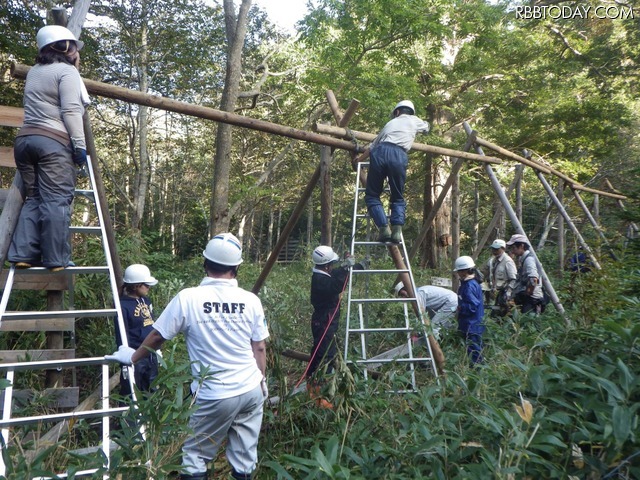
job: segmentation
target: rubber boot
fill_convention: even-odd
[[[235,480],[251,480],[252,476],[250,473],[241,473],[236,471],[232,467],[232,478]]]
[[[392,225],[391,241],[397,244],[402,243],[402,225]]]
[[[381,242],[386,243],[391,241],[392,239],[392,233],[390,228],[389,225],[379,226],[379,236],[377,240],[379,242]]]

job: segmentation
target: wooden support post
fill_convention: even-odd
[[[63,350],[64,346],[64,335],[62,331],[45,331],[47,349]],[[64,309],[63,304],[63,291],[47,291],[47,310],[54,311],[59,311]],[[45,388],[59,388],[63,387],[63,372],[58,370],[46,370]]]
[[[481,240],[471,256],[475,261],[479,256],[482,250],[485,246],[489,237],[497,224],[501,216],[503,209],[502,204],[500,204],[500,211],[495,211],[494,215],[488,226],[486,228]],[[521,178],[523,169],[516,169],[514,178],[508,188],[506,192],[506,197],[508,198],[516,187]]]
[[[485,170],[491,181],[493,188],[500,197],[504,207],[517,233],[526,235],[523,228],[516,215],[514,210],[511,206],[493,170],[489,164],[485,164]],[[554,305],[564,318],[566,325],[571,324],[565,315],[565,311],[556,293],[554,288],[549,279],[532,246],[530,250],[536,261],[544,286]],[[472,134],[472,129],[466,121],[463,124],[465,130],[468,135]],[[476,145],[476,153],[483,154],[482,148]]]
[[[461,158],[457,158],[454,162],[449,176],[446,181],[435,203],[431,209],[427,218],[424,222],[422,228],[415,241],[409,253],[410,260],[414,259],[422,243],[425,239],[430,229],[437,213],[447,195],[456,175],[458,174],[464,163]],[[464,149],[470,149],[473,144],[475,136],[475,131],[467,140]]]
[[[451,255],[453,261],[460,256],[460,199],[459,176],[459,172],[454,175],[451,190],[451,228],[452,244]],[[459,278],[457,274],[452,273],[452,287],[453,291],[457,291],[459,286]]]
[[[352,99],[347,109],[339,122],[337,122],[339,127],[346,127],[359,107],[360,103],[357,99]]]
[[[515,173],[515,177],[517,180],[515,187],[516,193],[516,216],[522,224],[523,207],[522,200],[522,175],[524,171],[525,165],[520,164],[516,166]]]
[[[595,268],[600,271],[601,267],[595,256],[587,244],[562,205],[553,191],[553,190],[544,177],[541,172],[537,172],[537,175],[550,198],[554,203],[560,214],[564,219],[574,235],[589,257]]]
[[[268,259],[252,289],[253,294],[257,294],[260,290],[277,259],[280,252],[286,243],[289,236],[301,216],[305,206],[320,178],[321,168],[319,164],[310,179],[287,223],[281,233],[275,246],[271,252]]]
[[[326,96],[328,104],[333,114],[336,124],[340,124],[343,118],[343,113],[340,109],[337,100],[333,91],[328,89],[326,92]]]
[[[2,270],[6,259],[13,235],[24,201],[24,188],[20,173],[16,172],[13,182],[9,190],[4,206],[0,215],[0,273]]]
[[[330,147],[324,146],[320,146],[320,152],[321,156],[320,165],[321,171],[320,175],[321,207],[321,244],[324,245],[332,246],[332,191],[330,167],[332,157]]]
[[[630,222],[630,227],[633,233],[637,234],[639,230],[639,228],[634,222]],[[620,209],[626,212],[626,208],[624,204],[621,199],[617,199],[617,203]],[[607,178],[604,179],[605,183],[609,189],[615,192],[616,190]]]
[[[577,190],[571,189],[579,205],[585,214],[594,229],[601,239],[604,245],[608,248],[609,252],[608,252],[614,260],[619,260],[615,253],[611,248],[610,244],[598,222],[595,215],[592,215],[590,211]],[[595,200],[598,196],[597,195],[594,197],[594,205],[598,202]]]
[[[565,252],[566,248],[564,220],[561,215],[558,219],[557,241],[558,261],[558,273],[559,279],[563,277],[565,262]],[[557,196],[559,204],[562,205],[563,201],[564,185],[564,179],[558,179],[558,191]]]

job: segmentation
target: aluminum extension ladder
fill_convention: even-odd
[[[2,418],[0,422],[1,435],[0,454],[0,477],[6,474],[7,466],[4,462],[2,449],[6,448],[17,439],[11,437],[11,427],[52,422],[69,422],[56,424],[56,428],[60,431],[68,430],[66,426],[79,419],[88,418],[101,418],[102,435],[100,444],[96,447],[102,451],[108,463],[102,467],[108,467],[111,446],[109,421],[111,416],[120,415],[127,411],[129,407],[110,406],[109,397],[110,393],[109,382],[110,378],[108,364],[102,356],[89,358],[7,363],[0,363],[0,373],[6,378],[8,387],[3,390],[4,396]],[[97,403],[100,407],[89,410],[24,417],[13,417],[12,412],[14,396],[14,385],[16,373],[57,369],[62,370],[76,367],[92,367],[100,370],[101,382],[101,401]],[[99,226],[70,226],[70,233],[100,235],[106,266],[70,266],[60,272],[51,272],[43,266],[20,270],[20,274],[45,274],[66,276],[72,287],[72,275],[93,274],[105,274],[109,276],[114,308],[105,308],[81,310],[73,309],[73,289],[68,300],[68,310],[52,311],[32,311],[28,312],[6,311],[15,278],[15,266],[11,265],[0,303],[0,323],[21,320],[95,318],[101,318],[111,321],[116,317],[121,340],[127,346],[127,339],[110,250],[107,240],[104,222],[99,197],[95,191],[95,178],[90,157],[86,168],[89,174],[90,189],[86,190],[76,189],[75,196],[87,198],[95,210]],[[98,469],[91,469],[75,473],[75,477],[84,476],[93,478]],[[133,368],[127,367],[133,395],[135,396]],[[67,478],[68,473],[58,473],[56,478]],[[144,428],[140,432],[144,437]],[[44,479],[50,477],[38,477]]]
[[[391,288],[398,274],[407,274],[415,293],[416,289],[414,278],[408,259],[407,249],[403,238],[402,243],[397,246],[401,251],[407,269],[381,269],[353,270],[349,279],[344,356],[346,364],[362,366],[364,378],[368,379],[368,369],[391,367],[409,369],[411,389],[394,390],[399,394],[417,390],[416,367],[422,365],[431,370],[437,379],[438,373],[425,326],[419,318],[415,315],[412,304],[417,304],[418,298],[400,298],[393,296]],[[364,169],[369,167],[369,162],[362,162],[358,164],[355,189],[350,253],[357,258],[363,257],[362,249],[368,254],[376,249],[387,248],[387,244],[370,239],[378,236],[378,232],[364,204],[364,196],[365,188],[361,188],[361,178]],[[415,356],[419,346],[422,351],[426,348],[427,356]],[[385,285],[381,288],[373,285],[375,277]],[[355,279],[359,277],[365,279],[364,285]],[[395,342],[401,345],[388,349]]]

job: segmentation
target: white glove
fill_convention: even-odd
[[[132,357],[136,350],[132,348],[127,346],[121,345],[115,353],[111,355],[105,355],[105,360],[118,362],[125,365],[132,365]]]
[[[266,400],[268,400],[269,396],[269,395],[266,378],[262,378],[264,379],[261,381],[262,394],[263,393],[265,401]]]

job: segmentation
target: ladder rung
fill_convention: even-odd
[[[350,302],[355,303],[373,303],[394,302],[399,302],[399,303],[415,301],[418,300],[414,297],[404,298],[398,298],[392,297],[394,298],[387,298],[355,299],[350,299]]]
[[[433,360],[429,357],[421,357],[419,358],[403,358],[381,359],[371,359],[351,360],[346,363],[365,364],[392,363],[395,362],[402,362],[406,363],[411,362],[419,363],[424,362],[430,362]]]
[[[400,270],[396,269],[383,270],[379,269],[359,270],[354,270],[352,269],[351,273],[352,275],[357,274],[357,275],[370,274],[385,274],[390,273],[388,274],[395,273],[393,274],[404,273],[408,273],[409,271],[408,269],[404,269]]]
[[[44,318],[49,319],[72,318],[83,317],[111,317],[117,314],[117,309],[97,309],[95,310],[78,310],[56,311],[44,311],[22,312],[5,312],[0,319],[4,320],[22,320],[31,319],[35,320]]]
[[[84,196],[93,198],[94,196],[94,190],[88,189],[76,189],[75,192],[76,195],[80,196]]]
[[[105,273],[109,273],[109,268],[106,266],[70,266],[59,272],[52,272],[48,269],[44,267],[33,267],[26,269],[22,269],[16,270],[16,274],[36,274],[49,273],[53,275],[68,274],[88,274]]]
[[[101,227],[89,226],[91,227],[83,226],[71,226],[70,228],[70,232],[73,233],[97,234],[102,234]]]
[[[390,332],[410,332],[415,330],[410,327],[395,327],[393,328],[373,328],[353,329],[349,329],[348,332],[350,334],[373,333]]]
[[[394,245],[402,245],[391,242],[387,242],[371,241],[353,241],[354,245],[370,245],[387,246],[391,244]]]
[[[74,418],[84,418],[103,417],[112,415],[116,413],[123,413],[129,410],[131,407],[113,407],[113,408],[83,411],[78,411],[54,414],[27,417],[13,418],[5,420],[0,420],[0,427],[4,428],[13,426],[26,425],[33,423],[40,423],[48,421],[56,421]]]

